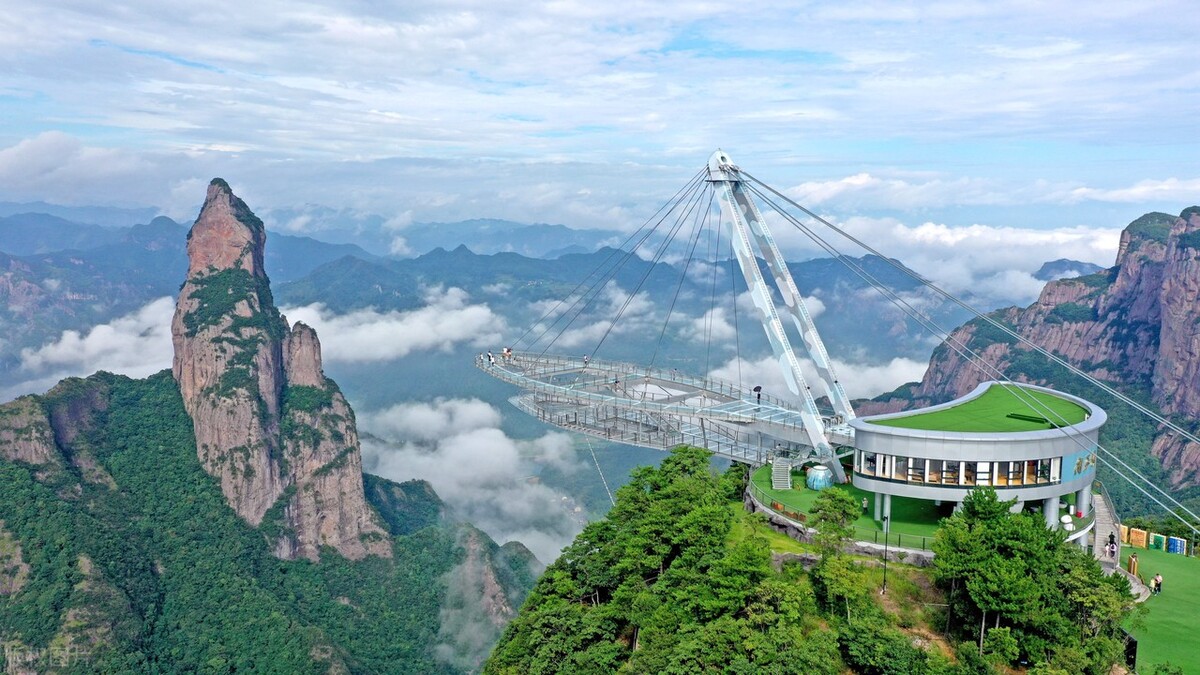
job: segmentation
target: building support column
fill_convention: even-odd
[[[1060,500],[1058,496],[1045,498],[1043,505],[1043,513],[1047,528],[1054,530],[1059,529],[1059,522]]]
[[[1081,513],[1083,517],[1087,517],[1091,514],[1092,506],[1092,499],[1091,486],[1088,484],[1075,493],[1076,512]]]
[[[1016,514],[1020,513],[1024,510],[1025,502],[1021,500],[1016,500],[1010,508],[1010,512]]]
[[[876,522],[882,523],[883,517],[882,504],[883,494],[878,492],[874,494],[874,502],[873,517]]]
[[[883,497],[883,515],[890,520],[891,516],[891,505],[892,495],[886,493]]]

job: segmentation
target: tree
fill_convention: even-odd
[[[858,513],[858,508],[849,492],[835,488],[827,488],[820,492],[813,505],[811,523],[816,531],[814,540],[821,552],[823,558],[840,551],[844,545],[853,535],[853,523]]]
[[[832,605],[840,601],[844,608],[847,623],[852,622],[851,607],[865,601],[868,595],[867,574],[848,555],[834,554],[823,559],[813,570],[814,581],[823,594],[827,605]]]
[[[935,536],[934,578],[948,590],[951,615],[975,619],[969,628],[962,626],[963,637],[972,632],[978,653],[990,652],[995,659],[1014,663],[1021,658],[1060,669],[1065,663],[1078,672],[1101,673],[1120,657],[1120,644],[1116,635],[1132,603],[1126,590],[1123,595],[1120,576],[1104,577],[1097,562],[1074,546],[1066,544],[1062,532],[1048,529],[1038,515],[1009,512],[1010,503],[1001,501],[990,487],[970,492],[959,512],[945,521]]]

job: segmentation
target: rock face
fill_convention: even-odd
[[[477,672],[506,625],[514,618],[537,574],[537,560],[523,545],[512,541],[499,548],[486,534],[466,524],[458,526],[457,544],[463,552],[462,561],[442,578],[447,590],[447,598],[440,612],[440,628],[435,649],[444,661],[470,672]]]
[[[324,376],[316,332],[301,323],[292,329],[274,305],[263,263],[266,234],[262,223],[220,178],[212,180],[202,209],[188,236],[188,276],[180,294],[172,325],[174,348],[173,372],[194,425],[199,458],[208,473],[216,477],[229,504],[250,524],[258,526],[267,521],[269,536],[276,536],[276,554],[283,558],[304,557],[316,560],[321,546],[331,546],[348,558],[391,554],[387,538],[363,496],[360,450],[353,414],[335,384]]]
[[[1116,383],[1124,390],[1145,392],[1164,414],[1200,420],[1200,206],[1185,209],[1179,217],[1158,213],[1147,214],[1130,224],[1122,234],[1115,266],[1090,275],[1049,282],[1036,302],[1028,307],[1000,309],[991,316],[1013,327],[1020,335],[1100,379]],[[988,365],[1009,372],[1026,372],[1020,366],[1031,358],[1031,352],[1009,336],[978,319],[955,330],[948,341],[935,350],[924,379],[910,391],[907,400],[888,400],[860,407],[867,414],[939,402],[964,394],[983,381],[994,378],[993,370],[972,364],[951,345],[964,345],[977,353]],[[1167,434],[1157,438],[1151,451],[1163,464],[1176,487],[1200,484],[1200,448]],[[1040,379],[1026,375],[1014,379]]]
[[[0,427],[0,457],[10,461],[42,466],[56,463],[58,454],[50,421],[44,411],[33,397],[22,397],[0,407],[0,419],[3,423]]]

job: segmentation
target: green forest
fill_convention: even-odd
[[[991,489],[976,491],[936,535],[934,566],[928,569],[892,563],[887,593],[882,595],[880,560],[843,553],[858,506],[840,491],[825,490],[814,507],[816,536],[805,554],[773,555],[768,525],[740,508],[747,468],[736,464],[721,476],[711,472],[708,451],[681,447],[656,467],[641,467],[618,493],[616,504],[606,519],[591,523],[545,572],[485,665],[485,673],[844,673],[998,673],[1019,665],[1038,675],[1102,674],[1122,658],[1121,623],[1133,609],[1128,584],[1119,577],[1105,577],[1095,561],[1029,514],[1013,514]]]
[[[39,670],[55,664],[60,672],[192,673],[461,672],[465,666],[437,658],[441,610],[448,592],[440,579],[462,559],[456,528],[442,524],[441,504],[425,483],[398,484],[371,476],[367,495],[394,536],[394,560],[371,558],[351,563],[329,548],[318,563],[275,559],[263,533],[247,525],[226,504],[219,487],[198,462],[191,422],[169,371],[140,381],[103,373],[85,379],[68,379],[36,402],[72,422],[79,431],[51,467],[0,461],[0,523],[19,545],[29,571],[19,592],[0,596],[0,643]],[[515,562],[508,576],[514,586],[533,583]],[[79,468],[95,461],[96,467],[85,473]]]

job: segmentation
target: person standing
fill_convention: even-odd
[[[864,496],[861,503],[862,510],[863,516],[867,515],[868,511],[868,499]]]
[[[1157,595],[1161,594],[1162,586],[1162,581],[1163,581],[1161,573],[1157,573],[1154,578],[1154,594]]]

